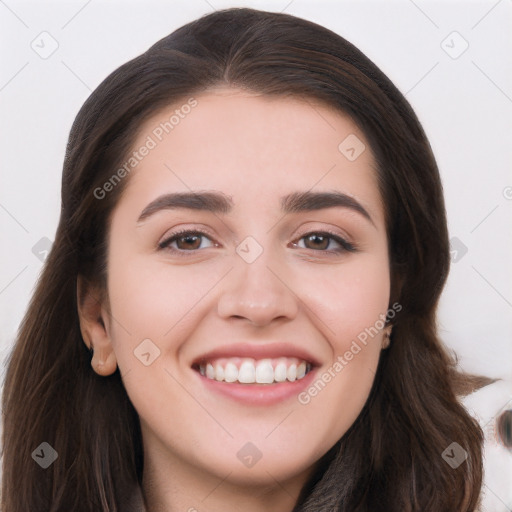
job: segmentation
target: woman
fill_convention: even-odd
[[[243,510],[248,511],[476,511],[482,476],[482,432],[458,401],[457,395],[472,388],[474,380],[457,373],[437,334],[434,314],[449,268],[449,248],[441,181],[428,141],[410,105],[381,71],[350,43],[325,28],[291,16],[248,9],[217,11],[181,28],[111,74],[91,95],[77,116],[71,132],[63,172],[61,218],[54,243],[10,358],[4,389],[3,511]]]

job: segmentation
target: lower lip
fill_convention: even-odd
[[[317,369],[313,369],[301,379],[293,382],[288,381],[280,383],[270,384],[254,384],[228,383],[207,378],[199,373],[195,372],[205,386],[212,391],[245,404],[258,405],[271,405],[295,398],[307,387],[310,385],[313,380]]]

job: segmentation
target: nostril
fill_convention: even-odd
[[[512,410],[507,410],[500,415],[497,420],[497,430],[498,436],[502,443],[508,448],[512,448]]]

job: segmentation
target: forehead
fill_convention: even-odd
[[[271,97],[229,88],[218,88],[183,100],[159,111],[142,126],[132,150],[137,151],[145,146],[150,147],[131,172],[127,194],[136,193],[147,200],[153,199],[155,195],[171,191],[218,190],[232,197],[235,203],[253,204],[256,209],[264,202],[293,191],[316,190],[338,190],[357,198],[377,220],[382,217],[381,199],[378,191],[374,158],[364,135],[350,117],[335,109],[310,99],[293,97]]]

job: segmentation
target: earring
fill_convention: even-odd
[[[391,340],[390,338],[391,334],[392,327],[390,325],[389,330],[386,330],[384,337],[383,343],[382,345],[382,349],[386,349],[389,347]]]

